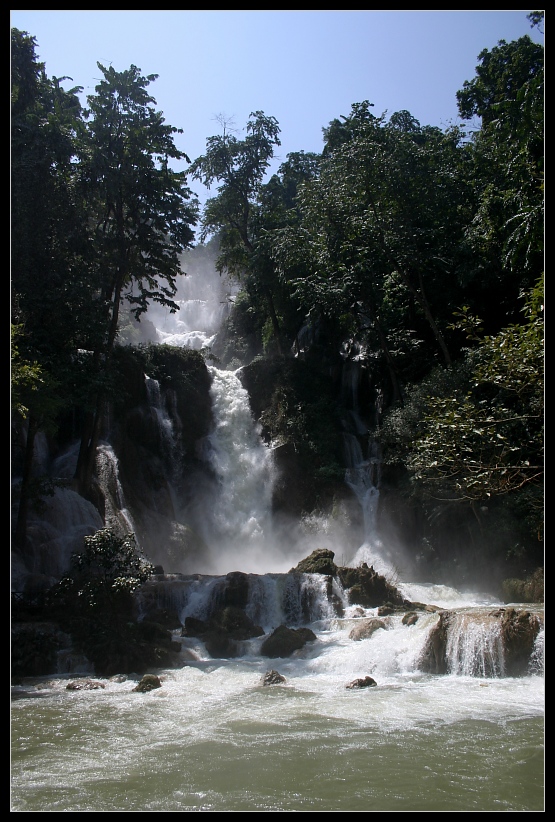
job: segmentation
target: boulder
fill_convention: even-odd
[[[90,690],[103,689],[105,688],[105,684],[95,680],[87,679],[83,679],[81,680],[77,680],[70,682],[66,686],[66,690]]]
[[[135,692],[148,692],[154,689],[160,688],[162,686],[160,678],[156,675],[150,674],[145,674],[141,679],[137,685],[133,690]]]
[[[262,686],[267,686],[275,684],[280,684],[286,681],[285,677],[275,670],[273,669],[266,672],[263,677],[262,682]]]
[[[324,548],[314,550],[308,557],[298,563],[295,567],[290,570],[290,573],[315,573],[336,576],[338,569],[333,560],[335,555],[333,551]]]
[[[383,620],[375,618],[369,618],[363,620],[352,629],[349,635],[349,638],[356,641],[369,638],[377,629],[386,629],[386,625]]]
[[[244,611],[234,606],[227,606],[218,610],[206,621],[190,617],[186,617],[182,632],[182,636],[191,636],[200,638],[204,642],[207,652],[214,658],[233,658],[241,655],[240,642],[263,635],[264,631],[262,627],[254,624]]]
[[[310,629],[306,628],[293,629],[281,624],[272,633],[262,644],[260,651],[260,655],[272,658],[283,658],[291,656],[294,652],[301,649],[308,642],[316,640],[316,636]]]
[[[354,680],[345,687],[348,689],[358,689],[377,686],[376,682],[371,676],[367,676],[363,678],[358,678]]]
[[[368,567],[365,562],[359,567],[355,568],[345,567],[338,567],[337,573],[342,585],[348,592],[349,603],[353,605],[360,605],[366,608],[372,608],[387,605],[397,607],[402,606],[407,607],[411,604],[401,596],[399,591],[372,567]]]
[[[528,611],[511,608],[501,608],[497,610],[464,618],[474,618],[485,624],[489,622],[493,631],[496,625],[501,640],[500,647],[493,657],[493,649],[484,657],[485,675],[497,675],[500,670],[506,676],[522,676],[528,672],[535,646],[535,641],[541,627],[542,621],[539,615]],[[438,621],[430,632],[419,662],[420,669],[426,672],[436,674],[447,674],[452,666],[447,654],[449,634],[453,631],[460,631],[460,616],[455,612],[445,610],[439,612]]]

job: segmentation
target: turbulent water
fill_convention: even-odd
[[[540,667],[519,678],[471,675],[460,670],[438,677],[420,672],[416,662],[435,614],[423,615],[415,626],[402,626],[400,617],[389,618],[386,630],[378,630],[368,639],[354,642],[348,635],[361,617],[348,614],[343,619],[328,617],[310,623],[318,638],[290,659],[265,659],[258,654],[261,639],[250,640],[245,657],[230,660],[210,659],[199,639],[183,638],[183,667],[160,671],[162,688],[144,694],[133,691],[137,678],[98,680],[105,688],[85,692],[65,689],[75,674],[32,680],[12,689],[12,812],[195,811],[199,812],[436,811],[543,811],[544,804],[544,681]],[[440,606],[465,600],[461,593],[435,586]],[[187,599],[182,613],[201,613],[205,591]],[[359,690],[346,687],[354,678],[372,675],[377,686]],[[286,678],[284,684],[263,686],[263,674],[273,668]],[[263,607],[263,620],[273,624],[281,615],[272,613],[268,598]],[[467,598],[468,614],[484,608]],[[262,581],[267,590],[273,579]]]
[[[62,653],[58,675],[26,680],[12,687],[11,730],[11,812],[334,812],[390,811],[529,812],[544,810],[544,718],[543,629],[539,634],[527,676],[506,677],[496,623],[487,614],[502,604],[493,599],[436,585],[395,581],[406,599],[458,610],[448,647],[449,673],[435,676],[420,670],[420,656],[437,613],[421,613],[415,625],[404,625],[401,614],[383,618],[383,627],[359,642],[349,636],[361,619],[377,616],[376,610],[346,605],[343,618],[333,613],[318,576],[305,575],[301,584],[310,588],[311,612],[306,619],[317,638],[289,658],[269,659],[259,655],[263,636],[244,643],[241,658],[211,659],[201,640],[174,634],[182,646],[179,666],[159,672],[162,687],[147,693],[134,692],[139,676],[101,679]],[[252,573],[247,614],[268,633],[280,623],[302,624],[301,590],[282,591],[292,564],[291,545],[280,544],[269,517],[272,470],[271,453],[261,443],[237,374],[211,368],[216,427],[206,444],[205,456],[218,479],[217,492],[207,508],[206,542],[214,549],[206,574],[256,571],[265,559],[269,573]],[[367,563],[383,574],[395,573],[395,557],[372,535],[378,498],[378,455],[363,460],[354,438],[346,437],[347,481],[363,507],[366,539],[349,564]],[[195,348],[209,344],[219,321],[202,291],[192,289],[174,323],[158,330],[160,340]],[[177,606],[182,622],[187,616],[204,617],[218,577],[201,577],[187,581],[177,577],[169,581],[160,606]],[[127,515],[117,476],[117,462],[108,444],[100,454],[121,509],[112,516]],[[67,684],[85,674],[100,684],[96,690],[67,690]],[[275,668],[286,680],[281,684],[262,685],[265,672]],[[377,685],[355,690],[346,685],[368,675]],[[160,412],[168,443],[173,433]],[[160,408],[152,380],[153,407]],[[221,301],[221,294],[209,278],[210,287]],[[59,530],[48,524],[57,540]]]

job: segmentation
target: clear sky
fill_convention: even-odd
[[[232,120],[241,139],[250,113],[259,109],[278,120],[282,144],[273,171],[290,151],[322,151],[322,130],[333,119],[350,113],[352,103],[370,100],[377,115],[406,109],[423,125],[446,127],[459,121],[455,95],[465,81],[473,79],[481,50],[493,48],[502,39],[510,41],[529,33],[534,41],[543,43],[543,35],[526,20],[530,10],[470,11],[348,11],[295,11],[37,10],[11,10],[11,25],[36,37],[38,57],[45,65],[48,76],[70,76],[73,80],[64,86],[81,85],[89,95],[100,77],[97,61],[121,71],[135,64],[143,73],[160,75],[148,88],[168,124],[183,129],[183,135],[177,135],[175,144],[193,160],[205,151],[207,137],[221,133],[218,115]],[[204,202],[208,193],[200,183],[189,183]]]

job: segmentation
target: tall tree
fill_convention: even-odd
[[[399,332],[404,329],[405,344],[410,345],[410,331],[431,336],[447,366],[452,360],[444,332],[458,293],[458,257],[465,217],[468,211],[468,191],[464,173],[462,139],[457,129],[443,133],[438,129],[424,128],[407,112],[398,112],[388,120],[370,114],[368,101],[353,106],[350,118],[333,121],[325,132],[326,142],[318,177],[301,188],[298,199],[301,216],[300,224],[276,234],[275,251],[284,277],[293,277],[296,294],[313,313],[322,312],[350,316],[359,335],[366,335],[371,328],[389,369],[395,398],[401,393],[392,350],[399,347]]]
[[[103,78],[89,98],[85,116],[88,121],[81,166],[82,193],[89,205],[90,213],[91,240],[94,251],[94,278],[97,285],[97,301],[104,314],[101,341],[94,347],[92,364],[99,386],[89,411],[82,439],[76,474],[79,487],[86,492],[91,480],[96,449],[101,429],[106,391],[102,384],[102,375],[108,375],[111,356],[118,332],[120,307],[124,300],[130,301],[137,319],[153,300],[175,311],[176,279],[181,273],[180,253],[193,242],[193,227],[197,218],[197,203],[186,183],[186,172],[173,170],[172,163],[188,160],[187,155],[176,147],[173,136],[181,130],[166,124],[162,114],[155,109],[155,100],[146,90],[158,75],[143,76],[135,65],[122,73],[98,63]]]
[[[12,28],[11,37],[12,96],[11,119],[11,271],[12,323],[16,330],[12,348],[12,378],[15,396],[25,400],[15,404],[13,418],[18,443],[23,442],[22,476],[15,540],[20,549],[24,549],[35,438],[39,430],[48,430],[64,402],[69,402],[75,375],[74,354],[82,343],[82,328],[90,324],[85,318],[90,309],[92,292],[85,271],[84,256],[87,247],[83,219],[75,193],[77,136],[83,125],[77,87],[65,92],[61,84],[66,78],[48,78],[36,52],[36,40],[27,33]]]
[[[191,174],[209,188],[218,181],[217,195],[208,200],[203,213],[201,237],[204,239],[212,233],[217,233],[220,241],[220,253],[216,265],[220,272],[226,271],[240,279],[252,269],[254,252],[257,241],[256,220],[258,197],[263,180],[274,153],[274,148],[280,145],[279,135],[280,129],[277,120],[261,111],[251,112],[246,128],[245,140],[240,140],[224,126],[223,134],[208,138],[206,153],[195,160],[191,167]],[[269,312],[277,344],[280,349],[280,325],[274,302],[274,293],[268,278],[264,278],[261,290]]]
[[[457,97],[460,114],[465,119],[480,118],[481,123],[473,138],[473,172],[478,206],[467,233],[469,246],[474,257],[473,287],[490,305],[476,305],[477,313],[496,316],[498,326],[489,326],[493,334],[510,321],[517,321],[519,315],[515,311],[520,290],[531,288],[543,271],[544,189],[543,183],[544,133],[544,48],[526,36],[509,43],[502,40],[490,52],[486,49],[480,53],[475,79],[465,82]],[[497,311],[490,310],[497,304]]]

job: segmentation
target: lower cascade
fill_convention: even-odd
[[[413,602],[400,595],[389,604],[371,606],[359,604],[372,596],[371,586],[355,583],[346,589],[342,581],[353,582],[349,575],[358,570],[337,568],[334,574],[306,573],[293,569],[287,574],[249,574],[235,572],[222,576],[198,575],[159,575],[143,586],[139,598],[139,606],[144,619],[156,618],[156,614],[172,615],[176,625],[183,625],[173,632],[184,660],[245,657],[256,658],[264,654],[264,641],[280,627],[309,628],[314,632],[313,639],[295,650],[296,655],[326,667],[332,655],[342,648],[353,675],[370,674],[381,683],[399,675],[421,676],[426,673],[477,678],[542,675],[543,615],[541,608],[532,610],[486,605],[468,599],[464,608],[460,608],[460,592],[439,585],[434,593],[443,595],[433,604]],[[214,644],[214,634],[226,637],[230,642]],[[376,581],[385,581],[379,574],[368,568]],[[411,585],[404,585],[405,592],[410,591]]]

